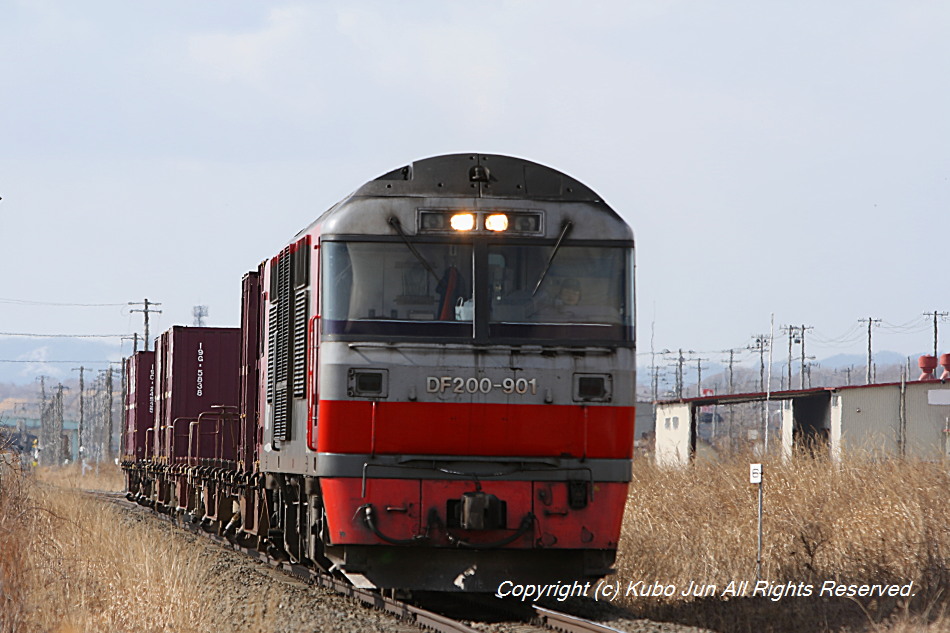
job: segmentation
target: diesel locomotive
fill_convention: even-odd
[[[130,371],[153,380],[129,380],[124,458],[130,497],[283,557],[344,575],[357,586],[440,591],[495,591],[500,584],[589,580],[608,574],[615,557],[631,473],[635,395],[634,241],[630,227],[589,187],[558,171],[527,160],[498,155],[456,154],[420,160],[367,182],[295,236],[281,252],[244,277],[240,333],[213,334],[214,328],[172,328],[154,350],[130,358]]]

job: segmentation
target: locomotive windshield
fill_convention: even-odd
[[[550,246],[519,246],[499,245],[488,248],[488,281],[490,285],[490,336],[495,337],[561,338],[567,337],[623,339],[627,326],[632,325],[632,318],[627,249],[596,246],[564,246],[554,252]]]
[[[390,241],[324,241],[323,246],[323,321],[325,334],[430,337],[470,340],[477,336],[487,342],[590,340],[609,342],[632,342],[633,307],[632,252],[628,247],[607,246],[563,245],[555,252],[552,244],[526,243],[488,243],[474,249],[472,243],[416,241],[410,244]]]
[[[324,316],[327,333],[360,334],[455,336],[471,336],[473,312],[472,306],[472,246],[467,244],[419,243],[412,248],[401,242],[327,242],[324,247],[325,283]]]

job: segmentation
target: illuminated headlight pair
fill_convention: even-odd
[[[460,233],[484,231],[497,234],[503,233],[540,234],[542,227],[542,213],[538,211],[516,211],[510,212],[498,210],[489,211],[429,209],[419,211],[418,224],[419,232],[437,232]]]
[[[470,231],[474,229],[476,224],[476,219],[475,214],[469,213],[459,213],[451,216],[450,221],[451,228],[457,231]],[[497,232],[508,230],[508,217],[504,214],[492,214],[485,217],[485,229]]]

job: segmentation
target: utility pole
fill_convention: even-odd
[[[924,313],[924,316],[933,316],[934,344],[934,358],[938,357],[938,317],[943,318],[948,316],[948,312],[941,312],[935,311],[932,313]]]
[[[651,363],[652,385],[652,395],[654,404],[658,399],[658,393],[659,371],[655,361],[656,353],[651,350]],[[664,355],[671,353],[667,348],[658,353]]]
[[[81,461],[83,456],[83,439],[84,417],[84,365],[79,368],[73,368],[73,371],[80,371],[79,384],[79,421],[77,435],[77,460]]]
[[[801,365],[800,388],[805,389],[805,370],[806,366],[805,343],[805,336],[808,329],[813,329],[813,326],[807,326],[803,324],[800,326],[801,342]],[[810,374],[809,376],[809,384],[810,382]],[[789,388],[791,389],[790,383]]]
[[[45,376],[39,376],[41,387],[40,420],[40,431],[39,444],[40,452],[38,461],[40,465],[44,466],[49,465],[51,458],[51,448],[52,442],[50,439],[50,426],[49,417],[47,409],[47,402],[45,384]]]
[[[735,361],[735,349],[729,349],[728,372],[728,392],[731,394],[735,393],[734,382],[734,375],[733,368]],[[731,438],[734,427],[735,406],[734,404],[728,407],[729,415],[729,427],[727,435]]]
[[[872,384],[872,327],[876,324],[881,322],[881,319],[875,319],[870,317],[866,319],[859,319],[860,324],[861,323],[867,322],[868,326],[868,348],[867,363],[866,384]]]
[[[682,348],[680,348],[678,354],[676,372],[676,391],[678,400],[683,398],[684,377],[683,374],[683,365],[685,361]]]
[[[88,432],[90,449],[90,457],[97,463],[102,460],[102,437],[103,419],[102,396],[102,375],[101,373],[96,376],[94,383],[94,393],[92,399],[92,411],[90,428]]]
[[[106,395],[107,401],[105,409],[106,413],[106,422],[104,448],[105,446],[105,457],[107,461],[112,461],[113,455],[112,441],[113,431],[113,371],[111,365],[106,369]]]
[[[769,335],[765,334],[759,334],[754,337],[753,342],[754,343],[747,348],[753,351],[758,351],[760,356],[760,371],[759,392],[765,392],[765,372],[764,355],[765,351],[769,346]]]
[[[795,337],[795,333],[798,331],[798,327],[793,325],[788,325],[781,328],[782,331],[787,332],[788,336],[788,351],[787,374],[787,388],[791,390],[792,370],[791,366],[792,360],[792,348]]]
[[[696,358],[694,359],[697,363],[697,397],[702,397],[702,389],[701,385],[702,379],[702,362],[710,359],[700,358]]]
[[[161,310],[150,309],[150,306],[156,306],[163,305],[160,303],[154,303],[145,298],[141,304],[136,302],[129,302],[128,305],[143,305],[143,309],[131,309],[130,312],[142,312],[144,315],[144,335],[145,339],[144,343],[144,347],[146,351],[149,349],[150,342],[149,333],[149,313],[153,312],[161,314]]]
[[[811,373],[813,367],[820,366],[819,364],[810,362],[806,362],[803,366],[803,373],[807,373],[807,387],[810,388],[812,387],[812,377]],[[809,356],[804,360],[809,361],[816,360],[816,356]],[[805,387],[804,382],[801,388],[804,389]]]
[[[658,401],[658,392],[659,374],[660,368],[654,365],[651,369],[651,378],[652,400],[654,403]]]
[[[121,337],[121,340],[133,340],[133,356],[138,350],[138,342],[139,336],[137,332],[134,332],[130,338],[129,336]]]
[[[678,353],[676,371],[676,391],[678,400],[684,398],[684,364],[687,359],[684,356],[684,349],[679,348]],[[696,353],[692,350],[687,350],[685,353],[692,354]]]
[[[730,394],[735,392],[734,389],[734,379],[733,368],[735,360],[734,356],[736,351],[732,349],[727,350],[729,354],[728,367],[728,391]]]
[[[59,383],[53,403],[53,423],[52,427],[53,446],[52,461],[57,466],[62,466],[65,458],[63,451],[63,419],[64,415],[63,406],[63,394],[64,386]]]
[[[194,326],[198,327],[202,327],[205,325],[204,318],[208,316],[208,306],[204,305],[198,305],[193,307]]]

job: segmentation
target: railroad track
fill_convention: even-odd
[[[128,511],[132,511],[171,523],[194,534],[203,536],[221,546],[238,552],[305,582],[321,586],[336,593],[359,601],[365,605],[427,630],[443,633],[485,633],[484,623],[466,621],[474,618],[457,619],[430,609],[386,596],[377,591],[362,589],[314,568],[275,559],[263,552],[234,543],[219,535],[202,530],[198,524],[182,521],[178,517],[157,513],[126,499],[123,493],[89,492],[94,496],[104,499]],[[563,633],[625,633],[621,629],[536,605],[508,602],[493,597],[480,599],[475,607],[484,619],[492,619],[491,630],[497,627],[513,633],[534,633],[554,630]],[[466,595],[443,594],[437,602],[441,602],[440,610],[452,612],[461,603],[472,598]]]

